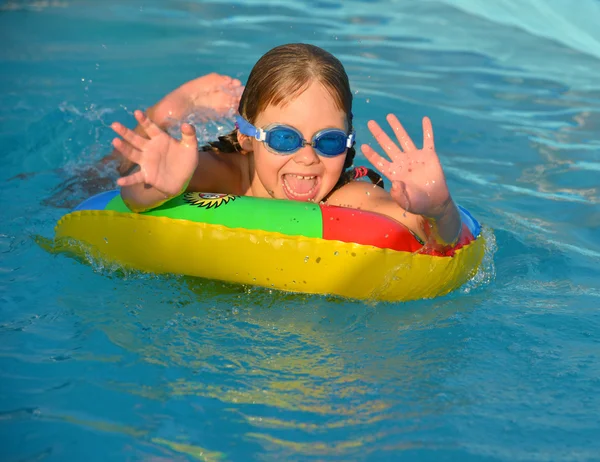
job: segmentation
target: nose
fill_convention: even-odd
[[[311,144],[307,143],[294,154],[294,161],[299,164],[307,165],[311,165],[320,162],[319,157],[314,149]]]

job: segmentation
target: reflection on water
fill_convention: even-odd
[[[62,303],[75,309],[82,329],[98,327],[121,353],[109,361],[120,367],[122,372],[102,381],[99,385],[107,389],[157,402],[173,403],[183,399],[194,407],[190,412],[203,419],[206,407],[220,409],[242,423],[248,440],[276,449],[283,454],[289,451],[307,455],[352,455],[365,444],[363,428],[374,427],[380,429],[369,438],[386,439],[399,430],[386,427],[394,421],[434,420],[453,405],[442,396],[445,381],[459,369],[465,333],[459,321],[481,302],[476,295],[468,300],[450,298],[442,302],[426,301],[401,308],[391,305],[366,306],[360,303],[325,301],[323,298],[259,290],[182,278],[164,280],[156,278],[157,289],[143,295],[135,295],[135,290],[118,297],[119,303],[104,304],[101,311],[93,300],[83,304],[79,299],[63,299]],[[105,368],[105,357],[88,353],[76,359]],[[439,330],[452,331],[457,337],[451,349],[436,335]],[[302,434],[314,435],[310,443],[303,442]],[[321,444],[317,442],[322,431],[329,435]],[[139,373],[149,378],[140,386]],[[136,286],[153,281],[133,281]]]

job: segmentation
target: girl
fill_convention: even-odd
[[[368,168],[351,169],[355,155],[352,119],[352,96],[347,75],[340,61],[324,50],[308,44],[289,44],[274,48],[263,56],[252,69],[239,103],[236,130],[199,150],[194,128],[187,123],[181,126],[182,140],[176,140],[164,131],[168,118],[181,118],[191,105],[202,105],[198,95],[211,99],[210,88],[226,85],[231,91],[212,93],[211,106],[220,112],[242,88],[239,81],[213,74],[190,82],[168,95],[145,115],[140,111],[134,112],[138,125],[134,132],[115,122],[111,128],[122,137],[113,139],[113,146],[124,158],[119,181],[123,201],[134,211],[149,210],[186,191],[212,192],[303,201],[322,201],[327,204],[361,209],[386,215],[404,224],[430,248],[440,250],[451,248],[460,239],[462,228],[460,214],[449,192],[441,165],[435,150],[431,123],[428,118],[423,118],[424,148],[418,149],[395,116],[391,114],[386,117],[399,143],[392,141],[375,121],[368,121],[368,128],[389,158],[385,158],[365,143],[360,151],[391,183],[391,192],[384,191],[381,176]],[[366,174],[373,183],[355,180]],[[197,92],[198,86],[205,86],[209,91]]]

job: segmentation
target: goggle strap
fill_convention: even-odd
[[[262,129],[258,129],[246,120],[240,115],[235,115],[236,122],[236,126],[242,134],[252,137],[260,141],[266,141],[266,133]]]
[[[352,147],[354,143],[355,136],[355,132],[354,131],[348,136],[346,146],[348,149]]]

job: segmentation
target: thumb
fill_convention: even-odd
[[[405,182],[401,181],[393,181],[390,193],[392,197],[396,202],[399,206],[406,210],[410,210],[410,199],[407,191]]]
[[[195,128],[191,125],[187,123],[183,123],[181,127],[181,131],[182,135],[181,143],[186,147],[191,146],[197,148],[198,141],[197,141]]]

